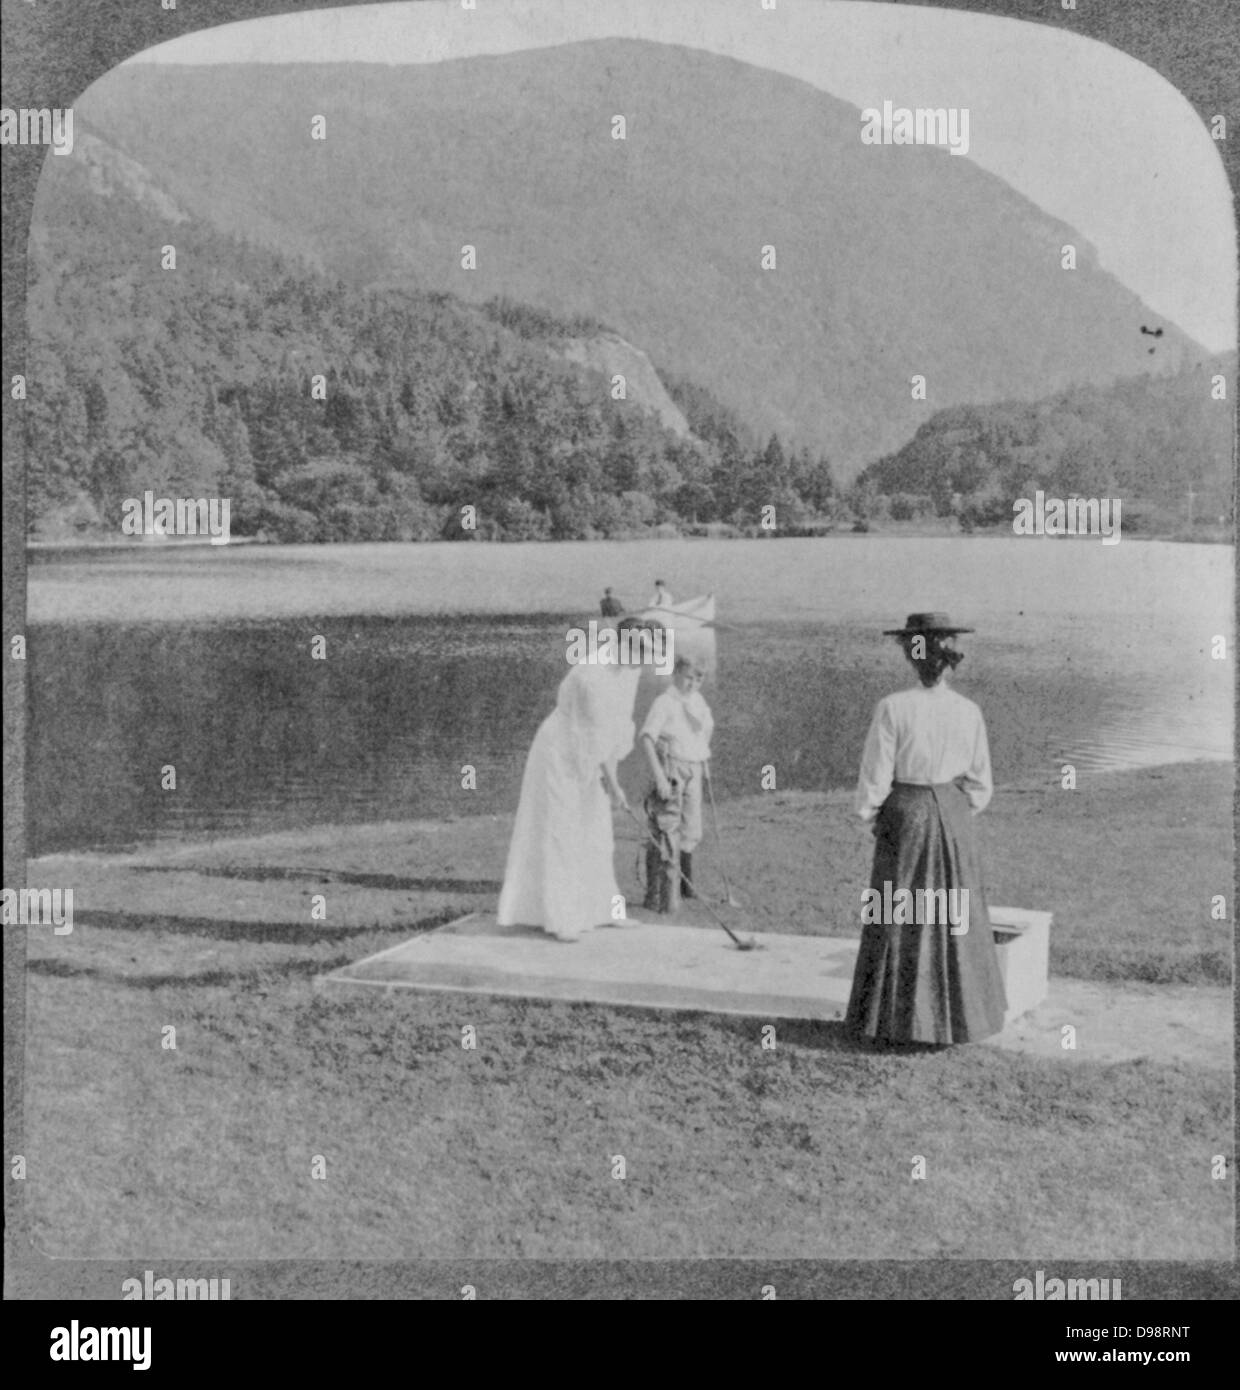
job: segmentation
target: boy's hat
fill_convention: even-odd
[[[884,630],[884,635],[902,636],[921,635],[939,635],[943,636],[975,632],[973,628],[953,624],[946,613],[909,613],[904,629]]]

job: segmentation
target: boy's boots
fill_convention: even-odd
[[[663,912],[674,914],[679,910],[681,903],[681,882],[678,870],[679,862],[679,855],[675,837],[667,837],[665,841],[665,854],[661,862],[664,904]]]
[[[646,852],[646,891],[643,905],[645,909],[664,914],[674,913],[679,909],[681,898],[681,883],[677,870],[680,858],[664,836],[662,845],[648,844]]]
[[[680,884],[682,896],[686,898],[696,898],[693,883],[693,872],[692,853],[681,851],[679,858],[681,878]]]
[[[653,843],[648,843],[646,849],[646,887],[643,907],[647,910],[658,912],[666,912],[666,877],[664,873],[664,861],[659,847]]]

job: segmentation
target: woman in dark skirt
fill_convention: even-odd
[[[955,636],[973,630],[953,625],[945,614],[912,614],[905,627],[885,633],[898,638],[920,684],[884,698],[876,708],[863,754],[856,804],[862,818],[873,823],[876,844],[862,935],[846,1019],[848,1031],[880,1042],[946,1044],[974,1041],[998,1033],[1003,1027],[1006,1002],[985,901],[973,819],[988,803],[993,791],[986,730],[979,707],[949,688],[949,674],[962,659]]]

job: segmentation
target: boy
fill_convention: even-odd
[[[655,792],[646,800],[652,835],[662,848],[647,847],[647,887],[645,907],[660,911],[674,911],[682,894],[692,898],[692,854],[702,837],[702,789],[710,754],[713,717],[699,689],[705,674],[701,662],[690,654],[676,658],[671,685],[653,701],[638,738],[655,779]]]

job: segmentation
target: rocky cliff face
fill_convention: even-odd
[[[601,373],[611,381],[618,375],[624,378],[625,399],[657,415],[663,426],[683,438],[689,437],[691,431],[683,414],[671,398],[646,354],[617,334],[603,334],[591,338],[569,340],[554,350],[557,355],[583,368]]]
[[[157,182],[146,167],[103,139],[89,132],[79,132],[71,157],[84,167],[91,191],[103,197],[126,195],[147,211],[173,223],[182,223],[190,220],[190,215]]]

